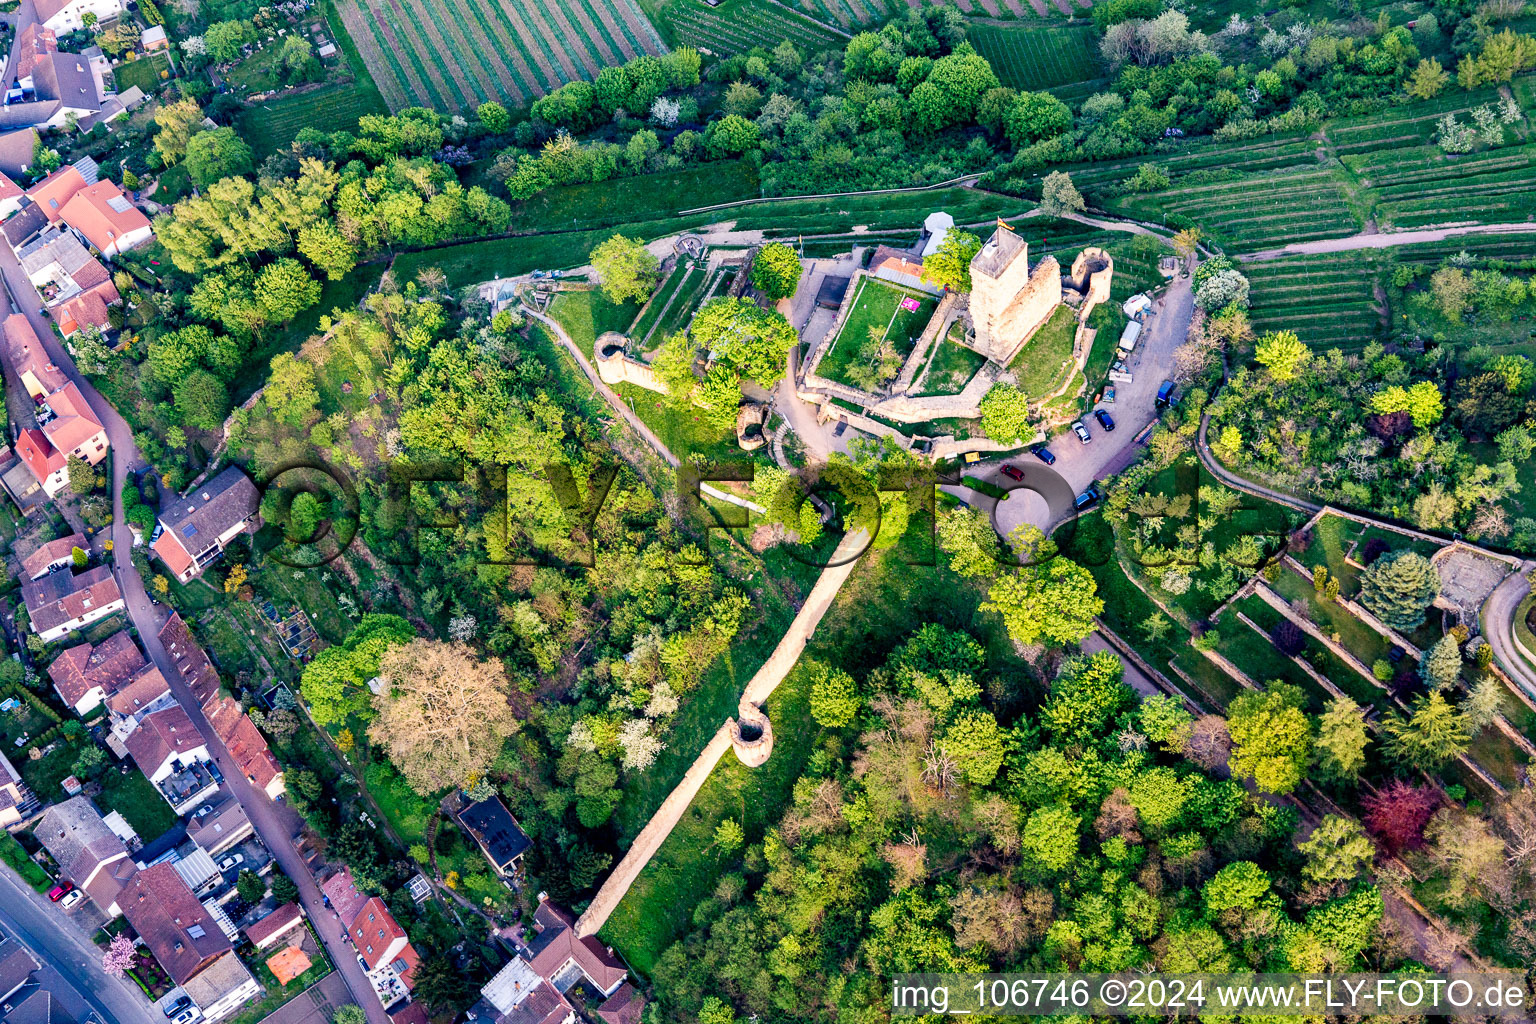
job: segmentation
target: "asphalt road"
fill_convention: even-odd
[[[290,808],[273,803],[237,770],[218,737],[212,731],[190,689],[157,636],[169,613],[152,603],[132,560],[133,538],[124,518],[122,491],[129,473],[146,466],[127,422],[80,372],[53,332],[53,325],[11,247],[0,243],[0,272],[13,307],[27,316],[53,362],[79,387],[105,428],[112,450],[112,487],[114,520],[112,530],[114,573],[125,600],[129,616],[151,661],[159,668],[213,754],[229,789],[236,797],[282,871],[298,885],[302,903],[356,1002],[366,1010],[369,1024],[391,1024],[333,913],[322,905],[321,894],[292,838],[299,830],[299,818]]]
[[[130,980],[109,977],[100,967],[101,951],[64,917],[64,912],[28,886],[11,868],[5,867],[0,870],[0,928],[10,938],[24,945],[43,967],[33,977],[52,992],[63,1008],[77,1021],[84,1022],[91,1013],[110,1024],[165,1024]]]

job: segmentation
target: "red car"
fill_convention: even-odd
[[[1016,481],[1024,481],[1024,473],[1015,466],[1008,464],[1003,464],[1000,468],[1001,472],[1006,476]]]
[[[67,881],[61,881],[50,889],[47,895],[50,901],[57,902],[74,889],[73,884]]]

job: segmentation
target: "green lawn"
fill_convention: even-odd
[[[152,842],[176,824],[177,818],[169,804],[144,775],[135,768],[126,774],[114,769],[106,771],[101,778],[102,792],[96,799],[101,808],[119,811],[144,842]]]
[[[952,326],[950,335],[938,343],[929,364],[921,395],[946,395],[960,392],[986,361],[986,357],[953,341],[955,331]]]
[[[1018,378],[1018,386],[1032,399],[1044,398],[1065,383],[1067,371],[1071,364],[1077,320],[1075,311],[1063,304],[1058,305],[1046,322],[1030,337],[1009,365],[1009,370]]]
[[[230,1024],[257,1024],[278,1008],[301,994],[332,971],[331,963],[311,931],[311,944],[320,951],[312,957],[312,966],[286,986],[279,985],[265,962],[276,950],[265,951],[260,955],[242,959],[265,990],[265,994],[236,1015],[225,1019]]]
[[[554,297],[548,314],[563,327],[581,351],[590,356],[597,336],[610,331],[624,332],[633,321],[640,306],[635,303],[616,304],[607,299],[600,290],[563,292]]]
[[[1390,645],[1379,633],[1351,613],[1338,602],[1324,600],[1315,590],[1311,582],[1291,570],[1283,570],[1272,586],[1289,601],[1302,601],[1308,606],[1310,619],[1325,633],[1337,633],[1341,645],[1370,667],[1377,660],[1386,658]]]
[[[734,429],[720,429],[709,423],[704,410],[693,406],[679,408],[668,402],[666,396],[622,382],[614,388],[649,428],[657,435],[676,457],[686,461],[692,454],[701,454],[712,460],[724,460],[739,456],[741,452],[735,441]]]
[[[139,57],[136,61],[122,63],[112,71],[120,93],[132,87],[137,86],[147,95],[151,94],[165,82],[160,73],[170,70],[170,61],[163,52]]]
[[[321,316],[334,315],[336,310],[349,311],[355,309],[362,298],[375,287],[386,268],[382,263],[370,263],[359,266],[339,281],[324,281],[319,301],[314,306],[302,311],[280,329],[263,336],[254,350],[247,357],[242,371],[230,388],[233,401],[239,404],[266,383],[272,357],[282,352],[295,352],[310,336],[318,331]],[[402,284],[409,279],[401,277]]]
[[[549,188],[528,199],[513,204],[512,230],[533,232],[576,231],[675,216],[680,210],[759,197],[757,170],[741,160],[697,165],[676,171]]]
[[[892,343],[897,353],[904,359],[911,353],[916,340],[927,326],[937,306],[937,298],[866,276],[861,282],[848,317],[817,368],[817,373],[824,378],[859,388],[849,376],[849,369],[873,361],[879,342],[870,336],[872,331]],[[911,298],[919,303],[916,312],[901,308],[904,301]]]

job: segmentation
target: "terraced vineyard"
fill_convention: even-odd
[[[1322,348],[1357,349],[1378,336],[1382,320],[1374,305],[1373,284],[1375,277],[1369,254],[1343,253],[1297,257],[1246,264],[1243,268],[1251,283],[1251,318],[1254,331],[1293,329],[1304,342]]]
[[[694,0],[670,4],[660,10],[657,18],[676,45],[687,45],[711,54],[730,55],[744,52],[759,46],[770,50],[786,38],[807,53],[814,53],[840,46],[845,36],[826,25],[787,8],[757,0],[727,0],[718,7],[710,8]]]
[[[1074,86],[1099,77],[1102,73],[1097,53],[1094,30],[1088,25],[1061,25],[1008,27],[984,24],[970,26],[967,37],[980,54],[987,59],[1004,85],[1020,89],[1037,90],[1061,86]]]
[[[445,112],[468,111],[489,99],[519,106],[576,78],[592,78],[605,66],[619,64],[641,54],[666,52],[660,36],[632,0],[336,0],[336,11],[391,111],[418,104]]]
[[[1400,150],[1358,158],[1346,158],[1363,180],[1375,189],[1378,213],[1384,227],[1402,228],[1461,222],[1492,223],[1526,221],[1536,209],[1536,171],[1532,171],[1536,145],[1523,145],[1454,157],[1443,154],[1435,146]]]
[[[1214,182],[1182,185],[1176,181],[1172,188],[1147,196],[1132,196],[1112,206],[1148,220],[1166,216],[1171,225],[1176,219],[1198,224],[1213,238],[1239,251],[1250,251],[1305,240],[1347,236],[1361,229],[1336,172],[1325,167],[1274,171]]]

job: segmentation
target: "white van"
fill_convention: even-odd
[[[1128,353],[1133,350],[1142,332],[1143,326],[1141,322],[1133,320],[1126,324],[1119,341],[1119,348],[1124,352]]]

